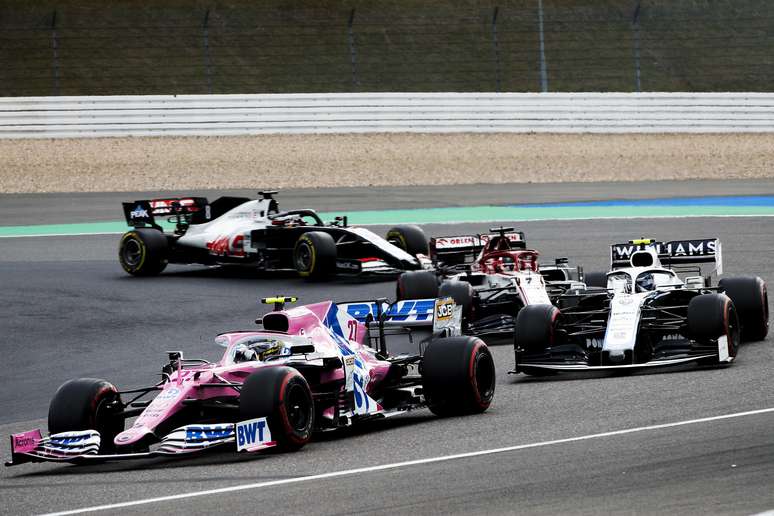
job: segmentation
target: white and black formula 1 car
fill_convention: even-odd
[[[569,267],[567,258],[561,258],[548,265],[538,265],[539,252],[527,248],[524,233],[509,227],[490,228],[490,234],[466,235],[431,238],[429,245],[433,270],[405,272],[397,279],[397,299],[432,299],[438,296],[451,296],[459,306],[463,307],[464,328],[466,333],[482,336],[512,336],[517,314],[522,307],[533,304],[552,304],[556,297],[571,289],[584,287],[582,267]]]
[[[700,239],[658,242],[648,238],[611,245],[611,271],[605,275],[605,284],[566,294],[558,299],[557,306],[544,304],[526,307],[518,314],[515,333],[515,371],[536,375],[565,371],[608,369],[634,369],[696,362],[707,365],[721,365],[733,362],[742,341],[763,340],[767,334],[769,310],[766,283],[759,277],[722,278],[717,286],[711,286],[712,273],[722,274],[721,243],[716,239]],[[715,264],[710,274],[703,275],[701,264]]]
[[[307,209],[280,211],[273,192],[259,192],[260,199],[224,196],[210,202],[206,198],[196,197],[141,200],[122,204],[126,220],[133,228],[120,238],[119,260],[124,270],[132,275],[147,276],[159,274],[170,263],[216,265],[247,265],[263,271],[296,270],[301,277],[321,279],[338,274],[353,275],[393,275],[408,270],[420,269],[429,264],[427,239],[419,227],[411,225],[394,226],[384,239],[366,228],[348,226],[346,217],[337,217],[333,222],[324,223],[314,210]],[[171,233],[166,233],[157,221],[164,218],[175,226]]]

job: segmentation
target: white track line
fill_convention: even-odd
[[[49,513],[43,516],[59,516],[124,508],[148,504],[255,489],[320,480],[406,467],[516,451],[614,436],[716,421],[738,418],[774,412],[774,407],[762,409],[683,421],[626,429],[575,437],[465,453],[360,468],[320,474],[213,489],[104,505],[88,507],[53,513]]]

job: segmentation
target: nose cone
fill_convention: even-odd
[[[125,446],[134,444],[138,442],[148,435],[153,434],[152,430],[144,426],[137,427],[133,427],[122,432],[117,435],[114,440],[114,444],[117,446]]]

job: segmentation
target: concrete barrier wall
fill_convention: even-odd
[[[360,94],[288,94],[60,97],[0,97],[0,138],[64,138],[83,137],[219,135],[412,132],[430,133],[487,132],[520,133],[691,133],[774,132],[774,93],[390,93],[364,93]]]

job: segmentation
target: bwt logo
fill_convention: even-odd
[[[430,320],[433,315],[435,307],[435,299],[414,301],[408,300],[399,302],[391,307],[387,313],[391,320],[398,321],[412,320],[421,321]],[[360,321],[364,321],[369,314],[376,320],[378,316],[378,308],[376,303],[353,303],[346,306],[347,313],[354,318]]]
[[[82,436],[61,437],[51,438],[51,443],[56,444],[63,444],[67,445],[77,443],[86,440],[91,436],[87,435],[80,435]]]
[[[266,420],[258,420],[242,425],[241,423],[237,429],[237,444],[240,449],[249,445],[263,442],[266,440],[264,435],[266,427]]]
[[[217,440],[229,437],[233,434],[233,427],[229,426],[216,427],[206,427],[186,428],[186,442],[197,442]]]

